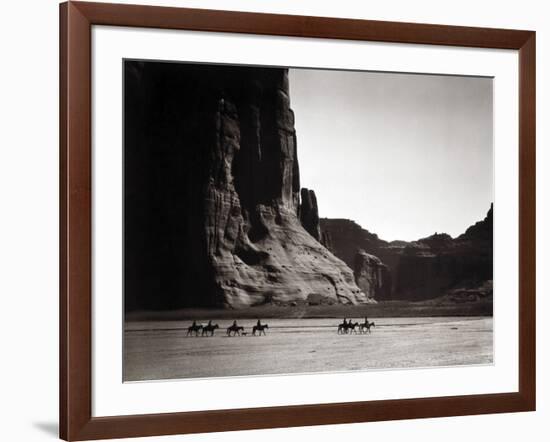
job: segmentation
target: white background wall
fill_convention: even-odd
[[[53,440],[57,438],[58,339],[58,8],[55,0],[27,0],[1,3],[0,50],[0,269],[0,401],[3,411],[0,439],[8,441],[32,441]],[[251,11],[479,26],[529,29],[537,31],[537,102],[538,270],[538,412],[528,413],[315,427],[154,438],[146,440],[219,441],[271,441],[303,438],[323,441],[346,439],[378,440],[469,441],[487,439],[509,441],[530,437],[531,441],[547,440],[550,429],[550,392],[549,383],[550,347],[546,341],[550,333],[550,324],[543,322],[550,307],[548,278],[544,271],[550,261],[548,232],[543,226],[550,224],[550,175],[549,154],[546,148],[549,140],[550,16],[545,7],[547,2],[533,0],[507,1],[462,0],[458,2],[391,0],[368,2],[353,0],[326,1],[256,0],[151,1],[152,4]]]

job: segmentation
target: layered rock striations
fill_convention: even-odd
[[[301,199],[294,116],[290,107],[288,78],[286,69],[207,66],[126,61],[125,66],[125,288],[126,309],[162,309],[200,306],[234,308],[273,302],[289,302],[314,298],[353,304],[367,302],[368,298],[356,284],[352,270],[320,243],[321,236],[316,198],[311,191],[303,190]]]
[[[417,301],[438,297],[452,290],[469,290],[492,281],[493,277],[493,209],[492,204],[485,219],[468,228],[465,233],[454,239],[441,232],[414,242],[397,241],[387,242],[379,239],[377,235],[363,229],[353,221],[337,219],[321,219],[321,233],[330,235],[334,253],[351,266],[356,262],[356,255],[363,251],[376,257],[387,266],[389,276],[386,277],[386,288],[377,294],[377,300],[400,299]]]

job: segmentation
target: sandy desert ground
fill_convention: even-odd
[[[251,329],[256,321],[249,319],[238,320],[238,324],[245,327],[246,336],[227,337],[225,330],[232,322],[227,320],[214,320],[220,327],[213,337],[200,337],[186,336],[191,321],[134,321],[125,323],[124,381],[136,381],[187,378],[277,374],[335,371],[488,364],[493,363],[493,317],[441,317],[437,318],[369,318],[377,323],[371,334],[337,335],[337,326],[343,318],[303,319],[271,319],[263,321],[269,325],[266,336],[251,336]]]

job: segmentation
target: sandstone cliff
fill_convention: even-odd
[[[394,273],[403,250],[410,243],[403,241],[396,241],[388,242],[379,238],[377,234],[368,231],[352,220],[344,219],[338,219],[320,218],[321,234],[334,254],[340,258],[354,269],[356,256],[359,250],[365,251],[369,254],[376,256],[389,268],[390,273]],[[392,291],[390,286],[388,293]]]
[[[398,299],[413,300],[423,300],[441,296],[453,290],[470,290],[485,284],[493,279],[493,209],[492,205],[485,218],[467,229],[465,233],[454,239],[442,232],[413,242],[396,241],[387,242],[350,220],[338,219],[321,219],[322,235],[330,235],[333,252],[353,268],[359,248],[378,258],[387,266],[389,275],[385,279],[387,286],[376,295],[378,300]]]
[[[320,223],[317,199],[314,191],[302,187],[301,192],[301,204],[299,212],[301,224],[316,240],[321,241],[321,236]]]
[[[376,300],[387,298],[391,289],[391,277],[388,267],[376,256],[368,254],[363,250],[359,249],[355,256],[353,269],[356,282],[360,289],[371,298]]]
[[[288,77],[285,69],[208,66],[126,61],[125,66],[125,288],[126,309],[161,309],[199,306],[236,308],[272,302],[288,302],[318,298],[350,304],[367,302],[367,297],[356,284],[351,269],[322,245],[315,194],[306,190],[301,197],[294,116],[290,107]]]

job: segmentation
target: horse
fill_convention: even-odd
[[[194,324],[190,326],[189,326],[187,330],[187,336],[188,336],[193,333],[195,333],[195,336],[198,336],[199,331],[202,329],[203,329],[203,325],[199,324]]]
[[[269,329],[268,324],[261,324],[259,325],[255,325],[252,330],[252,333],[255,337],[257,331],[258,331],[260,336],[262,333],[265,335],[266,335],[265,329]]]
[[[350,319],[350,322],[342,323],[338,325],[338,328],[337,333],[340,334],[348,334],[348,333],[351,328],[351,331],[356,332],[355,329],[359,324],[357,322],[353,323],[352,324]]]
[[[242,334],[239,332],[244,331],[244,327],[240,326],[232,325],[231,326],[227,328],[227,336],[231,336],[232,331],[233,332],[233,336],[238,335],[240,336]]]
[[[338,334],[342,334],[347,333],[348,327],[348,323],[346,322],[338,325],[338,329],[337,332]]]
[[[210,336],[214,336],[214,331],[219,328],[219,325],[217,324],[208,324],[210,325],[203,326],[201,336],[208,336],[208,333],[210,333]]]
[[[354,329],[359,326],[359,322],[351,323],[352,322],[348,323],[348,328],[351,335],[351,332],[356,333],[358,332]]]
[[[365,323],[361,323],[360,326],[360,332],[363,333],[371,333],[371,327],[375,327],[375,323],[366,321]]]

